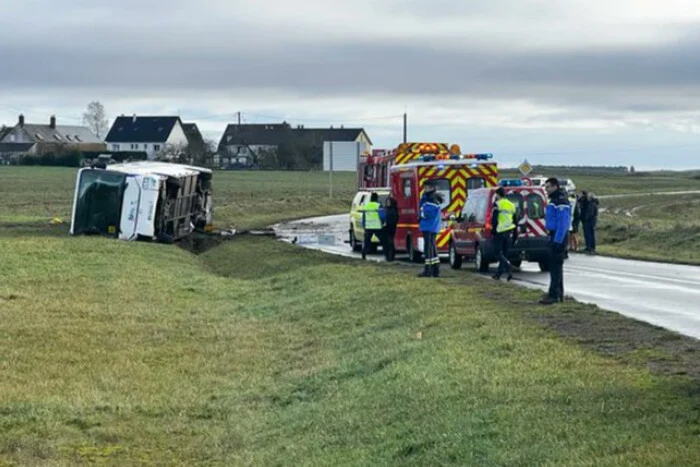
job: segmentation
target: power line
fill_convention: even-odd
[[[247,115],[251,115],[258,118],[273,120],[287,120],[309,122],[329,122],[333,121],[338,122],[356,122],[400,119],[403,118],[403,114],[384,116],[371,117],[335,118],[314,119],[310,118],[299,118],[288,116],[281,117],[279,116],[275,116],[263,115],[255,113],[246,113]]]

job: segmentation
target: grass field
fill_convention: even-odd
[[[67,237],[64,226],[48,227],[47,218],[68,214],[73,173],[69,171],[37,169],[0,169],[0,252],[0,375],[0,465],[73,465],[86,463],[184,465],[700,465],[700,344],[572,301],[551,310],[532,306],[539,294],[508,285],[500,287],[471,274],[450,273],[429,289],[404,265],[370,265],[300,249],[265,238],[237,237],[197,257],[174,246]],[[217,220],[240,227],[261,226],[285,218],[347,210],[347,202],[325,200],[322,174],[216,174]],[[282,213],[272,208],[280,199],[290,199]]]
[[[602,245],[599,249],[602,253],[617,256],[641,259],[676,262],[694,264],[700,264],[700,201],[697,195],[681,195],[677,196],[638,196],[626,198],[602,200],[602,205],[606,210],[600,215],[598,234]]]

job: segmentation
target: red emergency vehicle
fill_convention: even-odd
[[[442,229],[437,238],[438,253],[448,254],[451,231],[450,215],[459,215],[468,195],[468,190],[498,186],[498,173],[497,164],[490,161],[492,154],[462,154],[459,146],[440,143],[405,143],[392,151],[367,157],[360,161],[360,188],[368,188],[389,185],[391,192],[391,196],[396,199],[399,211],[399,220],[395,241],[396,251],[407,251],[412,261],[418,262],[422,261],[423,239],[419,229],[419,203],[425,183],[430,180],[437,186],[437,191],[443,196]]]

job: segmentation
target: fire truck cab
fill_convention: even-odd
[[[399,213],[399,221],[394,242],[397,251],[403,251],[408,253],[412,261],[421,262],[424,248],[422,235],[419,230],[420,212],[419,205],[425,183],[430,180],[436,186],[444,201],[442,205],[442,229],[437,238],[438,253],[447,254],[451,232],[450,216],[459,214],[464,206],[469,190],[488,187],[498,186],[498,171],[496,163],[490,161],[492,154],[462,154],[459,145],[449,146],[443,143],[404,143],[396,149],[381,156],[367,158],[364,164],[360,162],[360,171],[362,187],[382,186],[382,182],[388,182],[392,196],[397,202]],[[388,179],[381,180],[385,173]],[[371,172],[375,177],[367,176]]]

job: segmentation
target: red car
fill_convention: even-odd
[[[480,272],[488,272],[489,264],[497,262],[493,244],[492,215],[497,187],[469,190],[466,203],[459,216],[453,218],[453,223],[449,251],[450,265],[455,269],[461,268],[464,259],[474,261],[475,268]],[[548,271],[549,259],[548,237],[545,227],[545,207],[547,203],[547,195],[542,187],[521,186],[523,187],[506,187],[507,197],[516,207],[518,221],[518,241],[509,250],[508,258],[514,266],[519,267],[523,260],[538,263],[542,271]]]

